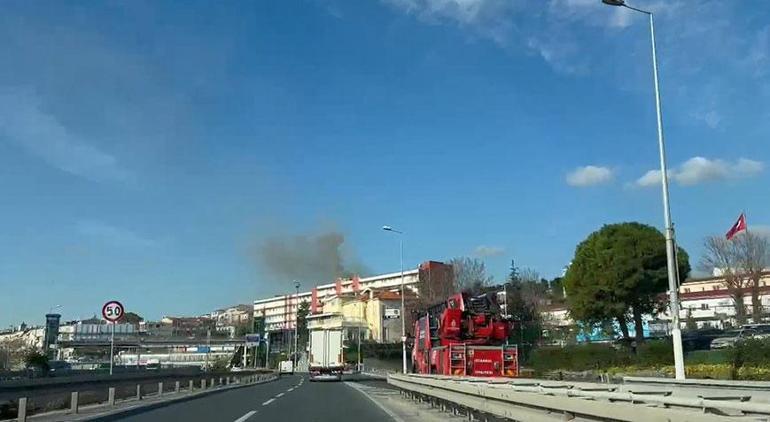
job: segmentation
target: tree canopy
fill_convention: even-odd
[[[664,235],[653,227],[639,223],[631,222],[607,225],[590,235],[577,246],[574,258],[564,279],[568,304],[572,317],[581,322],[593,324],[616,319],[624,336],[628,337],[627,322],[634,320],[637,341],[643,341],[642,316],[656,312],[665,306],[667,298],[662,294],[668,290],[666,248]],[[677,248],[679,278],[684,280],[690,271],[689,258],[684,249]]]
[[[477,294],[492,283],[493,278],[486,273],[486,268],[484,262],[478,259],[466,257],[454,258],[448,263],[452,266],[455,287],[459,291],[465,291],[473,294]]]

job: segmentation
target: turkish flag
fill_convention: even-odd
[[[737,221],[726,234],[726,240],[730,240],[738,233],[747,229],[747,225],[745,215],[741,213]]]

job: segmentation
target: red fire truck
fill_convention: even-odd
[[[430,307],[418,317],[415,323],[415,340],[412,353],[413,365],[413,372],[423,374],[490,377],[517,377],[519,372],[517,346],[505,344],[512,326],[512,322],[504,318],[498,305],[495,293],[474,296],[463,293],[451,296],[446,301]]]

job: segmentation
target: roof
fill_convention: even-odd
[[[705,282],[712,281],[720,281],[724,280],[724,276],[711,276],[707,277],[699,278],[694,278],[688,279],[681,283],[680,286],[684,286],[688,284],[692,284]],[[763,271],[759,274],[762,278],[766,277],[770,277],[770,271]]]

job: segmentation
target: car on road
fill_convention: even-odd
[[[763,339],[770,338],[770,324],[746,324],[741,326],[741,329],[737,330],[727,331],[725,336],[713,340],[711,344],[711,349],[723,349],[734,346],[739,342],[748,339]]]
[[[711,342],[710,347],[712,350],[716,350],[723,349],[731,347],[735,345],[741,333],[741,330],[732,330],[724,332],[724,336],[716,338]]]

